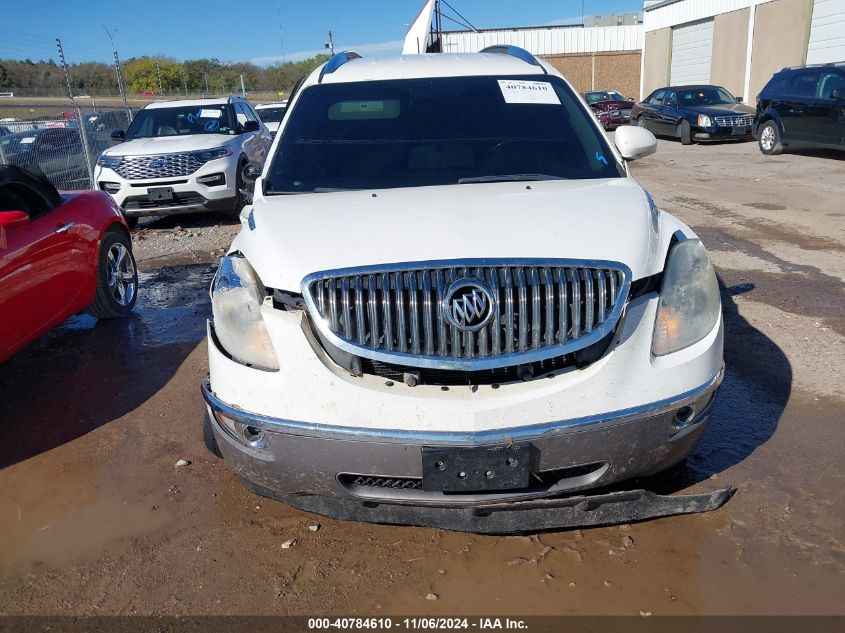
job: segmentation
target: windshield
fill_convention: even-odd
[[[736,100],[728,91],[720,87],[702,87],[700,88],[678,91],[680,107],[693,106],[731,104],[735,104]]]
[[[620,93],[613,91],[600,91],[596,92],[588,92],[585,96],[588,104],[590,104],[607,101],[623,101],[626,99]]]
[[[281,122],[286,109],[283,105],[278,107],[256,108],[256,111],[263,122]]]
[[[460,77],[380,81],[317,85],[304,90],[289,116],[267,175],[266,194],[334,191],[340,189],[373,189],[512,180],[610,178],[625,175],[589,113],[578,103],[578,96],[557,77]]]
[[[139,111],[132,122],[126,134],[126,140],[141,138],[203,134],[235,134],[235,126],[230,105],[219,105],[166,107],[158,108],[146,108]]]

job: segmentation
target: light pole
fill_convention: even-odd
[[[329,50],[331,55],[333,56],[334,55],[334,51],[333,36],[331,29],[328,33],[328,40],[325,45],[325,48]]]
[[[127,112],[128,122],[131,123],[132,117],[131,109],[129,108],[121,71],[119,59],[113,40],[113,33],[104,25],[102,25],[110,41],[115,63],[115,67],[117,78],[118,88]],[[113,31],[116,33],[117,29]]]

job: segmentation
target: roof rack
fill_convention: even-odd
[[[825,63],[809,64],[786,67],[782,68],[782,71],[791,70],[796,70],[806,68],[813,68],[834,67],[841,66],[845,65],[845,61],[841,61],[839,62],[829,62]]]
[[[344,51],[335,54],[328,60],[321,70],[318,83],[322,82],[323,78],[326,74],[330,74],[334,72],[344,64],[353,59],[360,59],[361,55],[353,51]]]
[[[511,45],[494,45],[485,48],[480,51],[482,53],[488,53],[508,55],[522,60],[532,65],[539,66],[547,75],[548,73],[545,68],[533,54],[522,48]]]

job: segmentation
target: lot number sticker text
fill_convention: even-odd
[[[499,86],[506,103],[513,104],[547,104],[560,105],[561,103],[553,87],[550,83],[542,81],[510,80],[498,80]]]

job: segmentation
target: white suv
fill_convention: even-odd
[[[582,99],[554,68],[516,47],[496,47],[480,54],[427,54],[365,61],[342,52],[313,73],[294,95],[237,236],[211,284],[213,322],[208,323],[209,380],[204,383],[207,446],[226,459],[249,489],[308,510],[342,518],[498,533],[608,523],[714,509],[730,498],[729,488],[702,495],[661,496],[639,489],[572,497],[572,493],[662,471],[684,459],[704,431],[723,372],[723,329],[718,282],[703,245],[690,228],[658,208],[629,172],[627,162],[656,150],[653,134],[633,126],[620,126],[612,143]]]
[[[270,134],[247,100],[240,97],[154,102],[141,109],[136,115],[127,131],[116,130],[111,137],[124,142],[106,150],[98,157],[95,178],[98,187],[112,195],[129,223],[134,225],[141,216],[208,211],[239,212],[244,204],[242,170],[249,161],[262,165],[272,142]]]

